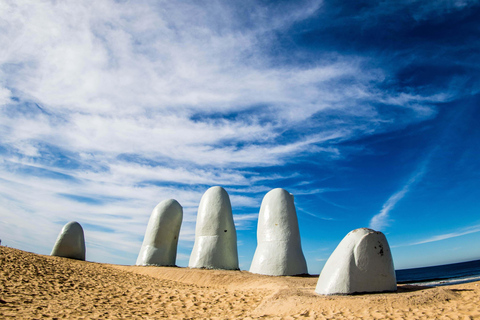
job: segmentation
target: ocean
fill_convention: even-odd
[[[419,268],[396,270],[397,283],[406,284],[430,286],[437,286],[458,284],[480,280],[480,260],[471,261],[451,264]]]

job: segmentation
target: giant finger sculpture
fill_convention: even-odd
[[[176,261],[177,247],[180,229],[183,217],[183,210],[180,204],[175,199],[168,199],[159,203],[154,209],[149,220],[145,234],[143,243],[135,265],[175,266]]]
[[[329,258],[326,263],[319,277],[315,291],[320,294],[328,295],[335,294],[346,294],[374,292],[388,292],[397,290],[396,278],[392,256],[387,240],[383,233],[365,228],[361,228],[352,231],[346,235]]]
[[[237,241],[230,200],[226,191],[221,187],[216,186],[208,189],[202,197],[198,210],[195,235],[195,243],[190,257],[189,264],[189,268],[203,268],[214,269],[239,270],[238,260]]]
[[[84,234],[83,229],[78,222],[73,221],[66,224],[62,229],[58,236],[51,253],[52,256],[56,256],[75,259],[81,260],[85,260],[86,253],[85,244]]]
[[[302,249],[298,224],[293,195],[280,188],[272,190],[266,194],[262,202],[258,219],[257,238],[257,246],[252,263],[249,272],[267,275],[279,276],[296,275],[308,273],[306,262]]]

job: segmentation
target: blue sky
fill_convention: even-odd
[[[163,199],[175,198],[184,208],[177,263],[186,267],[193,244],[196,212],[202,194],[211,186],[222,185],[231,197],[239,244],[240,268],[248,270],[256,247],[256,225],[261,200],[268,191],[279,186],[294,194],[303,246],[310,273],[319,273],[330,253],[350,230],[368,226],[386,233],[397,269],[480,259],[480,93],[480,3],[476,1],[244,1],[97,1],[89,4],[76,1],[0,1],[0,237],[4,245],[48,255],[61,228],[67,221],[76,220],[85,228],[87,260],[134,265],[152,208]]]

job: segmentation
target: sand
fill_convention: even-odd
[[[0,318],[33,319],[47,318],[90,319],[144,318],[149,319],[167,318],[174,319],[255,319],[259,318],[274,319],[480,319],[480,282],[441,287],[421,287],[400,285],[397,293],[344,296],[320,296],[314,293],[317,277],[274,277],[257,275],[244,271],[203,270],[183,268],[122,266],[80,261],[57,257],[39,255],[5,247],[0,247]]]

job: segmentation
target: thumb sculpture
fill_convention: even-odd
[[[329,258],[320,274],[315,292],[325,295],[381,292],[389,292],[397,290],[396,278],[392,256],[387,240],[383,233],[365,228],[361,228],[352,231],[343,239]]]
[[[237,241],[236,230],[234,224],[230,200],[228,194],[222,187],[217,186],[208,189],[202,197],[198,210],[195,235],[195,243],[190,257],[189,264],[189,268],[199,268],[216,269],[235,270],[239,270],[238,260]]]
[[[85,242],[83,229],[78,222],[73,221],[66,224],[62,229],[58,236],[54,246],[51,253],[52,256],[56,256],[75,259],[81,260],[85,260],[86,251],[85,246]]]
[[[146,229],[144,240],[135,265],[175,266],[176,261],[177,247],[180,229],[183,217],[183,210],[180,204],[175,199],[168,199],[159,203],[153,210]]]
[[[258,219],[257,238],[257,246],[249,272],[267,275],[280,276],[296,275],[308,273],[306,262],[302,249],[298,224],[293,195],[280,188],[272,190],[266,194],[262,202]]]

